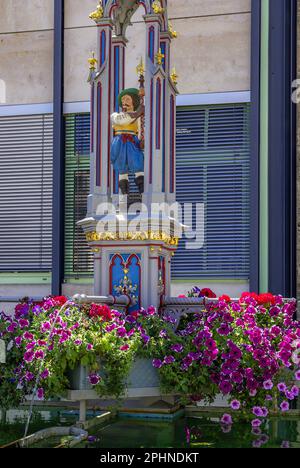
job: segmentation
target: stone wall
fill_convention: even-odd
[[[182,94],[236,91],[248,91],[250,87],[250,54],[251,0],[186,0],[182,2],[175,0],[169,0],[169,15],[175,29],[180,34],[172,50],[172,64],[176,66],[179,77],[178,87]],[[53,96],[52,76],[53,72],[53,16],[54,0],[0,0],[0,104],[30,104],[52,102]],[[65,0],[65,102],[89,101],[89,86],[86,81],[88,72],[87,58],[96,47],[97,41],[96,27],[89,17],[89,13],[95,9],[98,0]],[[134,86],[136,81],[135,68],[141,54],[144,31],[142,20],[143,10],[141,6],[133,19],[133,26],[128,32],[130,40],[127,63],[128,71],[126,85]]]

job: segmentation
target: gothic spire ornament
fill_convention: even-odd
[[[99,0],[99,3],[96,10],[89,15],[89,18],[96,22],[96,23],[101,19],[103,18],[104,11],[103,7],[103,3],[102,0]]]

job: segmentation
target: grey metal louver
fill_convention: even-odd
[[[52,242],[52,170],[53,148],[53,115],[32,115],[29,116],[0,117],[0,272],[42,272],[51,270]]]
[[[250,259],[250,158],[249,135],[249,104],[237,104],[235,105],[220,105],[197,108],[178,108],[177,113],[177,201],[181,203],[204,203],[204,246],[199,250],[186,250],[184,241],[180,242],[179,248],[172,262],[172,279],[207,279],[211,278],[249,279]],[[195,214],[193,220],[195,230]]]

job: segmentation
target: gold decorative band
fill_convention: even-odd
[[[163,232],[143,231],[145,232],[99,232],[101,233],[93,232],[87,232],[86,237],[87,242],[104,241],[162,241],[166,244],[172,246],[178,246],[179,242],[179,238],[175,237]]]

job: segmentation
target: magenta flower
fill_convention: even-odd
[[[266,395],[266,396],[265,400],[268,401],[273,401],[273,399],[272,395]]]
[[[74,344],[77,346],[81,346],[82,344],[82,340],[78,339],[76,340],[75,340]]]
[[[44,390],[43,388],[39,388],[37,391],[37,397],[39,400],[43,400],[44,398]]]
[[[45,355],[45,353],[41,350],[39,350],[35,352],[34,358],[37,359],[44,359]]]
[[[294,385],[291,390],[292,394],[296,397],[298,397],[300,392],[299,387],[298,387]]]
[[[262,417],[266,418],[268,416],[269,412],[267,408],[265,407],[263,407],[261,408],[262,412]]]
[[[7,330],[6,328],[7,332],[12,333],[16,332],[15,331],[18,327],[17,323],[16,322],[12,322],[7,328]]]
[[[231,426],[233,423],[231,415],[227,414],[224,414],[221,419],[221,423],[227,426]]]
[[[241,403],[237,400],[233,400],[231,404],[231,408],[234,410],[239,410],[241,406]]]
[[[271,380],[268,380],[264,382],[263,385],[264,389],[267,390],[271,390],[273,388],[273,384]]]
[[[15,338],[15,342],[18,347],[20,347],[20,346],[22,342],[22,336],[19,336]]]
[[[298,381],[300,381],[300,370],[298,370],[295,374],[295,379]]]
[[[29,325],[29,321],[25,319],[20,319],[19,321],[19,325],[21,329],[27,328]]]
[[[34,337],[33,334],[29,333],[30,332],[26,332],[23,334],[23,338],[27,341],[32,341]]]
[[[131,347],[127,344],[120,347],[121,352],[122,351],[128,351],[130,348]]]
[[[34,353],[31,351],[27,351],[24,355],[24,360],[25,362],[30,363],[33,361],[34,357]]]
[[[41,332],[44,333],[51,330],[51,326],[50,322],[44,322],[43,324],[42,322],[41,328]]]
[[[286,401],[285,401],[281,403],[280,407],[282,412],[286,412],[290,410],[289,409],[290,407],[288,402]]]
[[[88,343],[86,347],[86,350],[89,351],[93,350],[94,346],[92,344]]]

